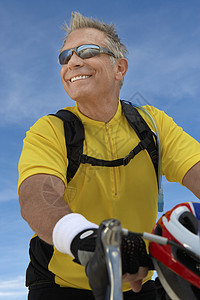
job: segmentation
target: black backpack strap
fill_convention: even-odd
[[[67,150],[68,165],[67,170],[67,180],[68,182],[73,178],[77,171],[79,167],[80,163],[86,164],[90,164],[94,166],[98,166],[115,167],[123,165],[126,166],[130,161],[136,155],[141,151],[145,149],[147,150],[150,156],[154,166],[158,180],[158,149],[156,141],[156,137],[140,114],[139,113],[136,108],[132,106],[129,102],[125,101],[121,101],[123,111],[129,123],[136,133],[140,139],[140,141],[136,147],[125,157],[114,160],[104,160],[85,155],[83,153],[83,144],[85,137],[84,128],[82,123],[78,117],[70,111],[66,110],[61,110],[54,114],[53,115],[63,120]]]
[[[152,131],[146,122],[135,107],[133,106],[131,102],[125,101],[122,100],[121,102],[124,113],[127,119],[127,120],[133,129],[134,129],[141,141],[146,141],[147,147],[145,148],[150,156],[154,166],[157,178],[157,182],[158,180],[158,162],[159,158],[157,140],[156,134]]]
[[[80,158],[80,162],[84,164],[88,163],[94,166],[100,166],[113,167],[117,167],[122,165],[126,166],[130,161],[132,159],[141,151],[145,149],[147,149],[149,143],[149,139],[145,139],[141,141],[138,144],[126,157],[117,159],[115,160],[107,160],[99,159],[82,154]]]
[[[85,137],[84,128],[82,123],[78,117],[74,114],[71,112],[67,110],[60,110],[55,114],[50,114],[57,117],[58,117],[62,120],[63,120],[65,136],[67,151],[68,164],[67,169],[67,182],[69,182],[74,176],[79,167],[81,154],[83,153],[83,144]]]

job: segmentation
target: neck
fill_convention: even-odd
[[[93,104],[86,102],[87,103],[83,103],[77,102],[78,107],[80,112],[84,115],[91,119],[98,121],[105,122],[105,123],[110,121],[114,116],[117,110],[118,106],[118,97],[116,100],[116,98],[111,101],[106,101],[106,99],[104,99],[101,101],[100,102],[96,101],[92,103]]]

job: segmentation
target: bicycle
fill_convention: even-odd
[[[93,291],[95,290],[95,300],[123,300],[122,285],[122,268],[120,248],[121,240],[122,235],[128,235],[128,230],[121,227],[120,221],[116,219],[110,219],[102,222],[100,225],[97,238],[96,248],[93,256],[89,262],[86,268],[86,273],[88,277],[90,285]],[[152,242],[164,245],[168,244],[174,247],[178,247],[180,249],[185,251],[184,247],[176,242],[177,241],[169,240],[164,237],[144,232],[145,233],[134,233],[151,242]],[[161,289],[165,292],[165,296],[161,296],[164,298],[156,298],[159,299],[171,299],[167,294],[163,288]],[[156,263],[151,265],[154,267],[152,269],[156,270]],[[186,250],[191,254],[192,252],[186,246]],[[200,258],[198,257],[198,258],[200,262]]]

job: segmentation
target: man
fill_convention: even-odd
[[[81,164],[72,180],[67,183],[66,174],[68,165],[63,122],[54,116],[46,116],[37,121],[26,135],[19,165],[19,198],[22,216],[36,233],[30,243],[30,262],[27,271],[26,285],[29,286],[29,299],[93,299],[84,269],[95,248],[95,241],[99,224],[104,220],[110,218],[119,219],[124,227],[137,232],[151,232],[156,221],[158,190],[156,174],[151,160],[146,150],[142,151],[132,159],[128,165],[115,167],[92,166],[88,164]],[[70,28],[66,27],[67,35],[60,53],[61,77],[64,88],[68,95],[76,102],[76,106],[66,108],[77,116],[84,126],[85,136],[83,147],[83,153],[98,159],[113,160],[126,156],[139,142],[137,135],[128,123],[119,100],[119,94],[128,66],[126,58],[126,48],[120,41],[113,27],[93,19],[86,18],[76,12],[71,19]],[[157,124],[160,135],[162,155],[162,170],[168,180],[180,182],[200,198],[200,144],[185,133],[167,116],[162,112],[152,107],[145,108],[151,114]],[[123,290],[125,299],[155,299],[154,287],[151,280],[152,273],[148,272],[149,260],[146,251],[148,247],[148,242],[143,243],[142,239],[131,236],[122,239]],[[146,115],[141,113],[146,122],[151,125]],[[88,259],[83,259],[86,255]]]

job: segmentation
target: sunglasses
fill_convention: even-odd
[[[103,47],[97,45],[89,44],[85,44],[77,47],[76,47],[62,51],[59,56],[59,63],[62,65],[67,64],[71,58],[74,52],[78,55],[77,56],[83,59],[85,59],[93,57],[98,55],[102,53],[107,54],[114,57],[116,56],[109,50]]]

